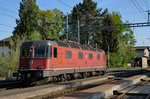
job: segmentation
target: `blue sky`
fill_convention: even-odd
[[[109,12],[116,11],[120,12],[121,16],[122,14],[122,20],[125,22],[127,20],[131,23],[135,23],[146,22],[147,20],[147,15],[148,17],[146,10],[150,9],[150,1],[148,0],[92,0],[98,4],[97,7],[100,8],[104,8],[102,9],[108,8]],[[18,16],[19,2],[22,0],[0,0],[0,40],[1,40],[10,36],[12,36],[12,30],[13,32],[15,25],[16,27],[16,18],[20,18]],[[38,5],[40,9],[46,10],[49,9],[51,10],[55,8],[59,9],[65,13],[70,13],[73,7],[74,6],[80,2],[83,2],[83,0],[37,0],[37,5]],[[137,41],[136,45],[141,45],[150,46],[150,27],[139,27],[137,28],[132,28],[135,34],[134,34]],[[137,2],[139,2],[138,3],[142,9],[141,12],[142,10],[143,15],[141,14],[135,6],[132,1]],[[62,1],[66,4],[64,4],[59,1]]]

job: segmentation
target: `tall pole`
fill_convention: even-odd
[[[78,24],[78,42],[80,45],[80,28],[79,23],[80,25],[79,20],[77,20]]]
[[[68,41],[68,14],[67,12],[66,23],[66,41]]]
[[[132,64],[132,60],[131,51],[131,41],[130,44],[130,58]]]
[[[108,47],[108,68],[110,68],[109,61],[109,44]]]
[[[149,18],[150,12],[150,10],[148,10],[148,22],[150,22],[150,16]]]
[[[97,48],[97,42],[96,44],[96,50]]]
[[[148,12],[148,24],[150,21],[150,10],[145,11]]]

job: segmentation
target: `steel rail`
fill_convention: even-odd
[[[127,93],[136,88],[136,87],[139,86],[139,85],[142,86],[142,85],[145,85],[146,83],[149,82],[149,80],[142,81],[141,83],[136,84],[137,85],[132,88],[131,89],[121,94],[121,95],[118,96],[118,95],[116,99],[121,99],[126,96]],[[150,99],[150,98],[147,98]],[[150,97],[150,96],[149,97]]]

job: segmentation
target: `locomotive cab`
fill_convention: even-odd
[[[42,43],[38,41],[32,41],[28,42],[24,42],[21,47],[20,56],[19,67],[18,71],[19,75],[17,75],[24,79],[33,78],[44,78],[42,77],[43,73],[43,70],[49,67],[50,66],[51,58],[51,45],[46,42],[43,41]]]
[[[47,64],[48,64],[46,60],[49,58],[50,58],[51,54],[50,52],[51,50],[51,46],[43,46],[40,45],[36,46],[31,46],[27,47],[25,46],[21,47],[20,62],[19,66],[21,70],[22,69],[28,69],[32,70],[39,69],[43,69],[47,68]]]

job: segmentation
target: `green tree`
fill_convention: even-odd
[[[29,38],[29,40],[42,40],[42,36],[41,35],[38,31],[34,31]]]
[[[123,21],[121,20],[121,16],[119,12],[113,12],[108,14],[103,18],[102,23],[103,27],[104,26],[109,28],[102,29],[100,33],[99,34],[95,34],[97,35],[95,39],[94,40],[99,46],[107,52],[108,48],[108,44],[109,45],[110,57],[110,64],[111,66],[122,65],[127,65],[128,62],[132,62],[131,61],[136,55],[134,47],[135,43],[136,42],[134,37],[133,32],[130,28],[110,28],[110,26],[115,25],[119,25],[123,24]]]
[[[63,20],[62,16],[62,12],[60,10],[56,9],[52,10],[46,10],[48,11],[39,10],[40,17],[39,18],[40,24],[40,28],[41,32],[40,33],[42,36],[43,39],[45,36],[45,34],[46,32],[47,36],[52,38],[53,39],[59,39],[59,33],[62,32]]]
[[[21,19],[17,19],[16,22],[17,26],[16,26],[14,31],[13,32],[13,37],[15,38],[19,37],[18,36],[22,38],[27,37],[24,39],[29,39],[31,35],[34,31],[38,31],[38,12],[37,14],[38,10],[38,6],[36,4],[36,0],[23,0],[20,2],[19,17]]]
[[[109,28],[107,29],[102,29],[100,33],[96,35],[99,35],[97,36],[96,37],[96,41],[101,47],[103,49],[106,51],[108,50],[108,44],[110,48],[110,52],[116,52],[114,51],[118,50],[118,45],[119,43],[118,38],[119,40],[119,35],[117,34],[121,34],[117,32],[119,31],[114,29]],[[108,14],[103,18],[102,23],[102,25],[107,27],[108,26],[114,25],[113,18],[114,17],[110,14]]]
[[[107,9],[103,12],[102,13],[102,8],[100,9],[97,8],[97,3],[95,2],[92,1],[94,0],[83,0],[83,3],[79,3],[78,5],[74,6],[74,7],[71,14],[72,18],[71,16],[72,29],[70,30],[74,30],[72,32],[74,36],[74,33],[76,37],[77,33],[77,20],[79,20],[81,25],[80,28],[81,28],[80,35],[80,39],[82,44],[89,44],[91,43],[90,38],[92,41],[93,37],[93,34],[97,31],[90,31],[90,28],[96,26],[100,24],[100,23],[99,19],[106,14],[107,10]]]

